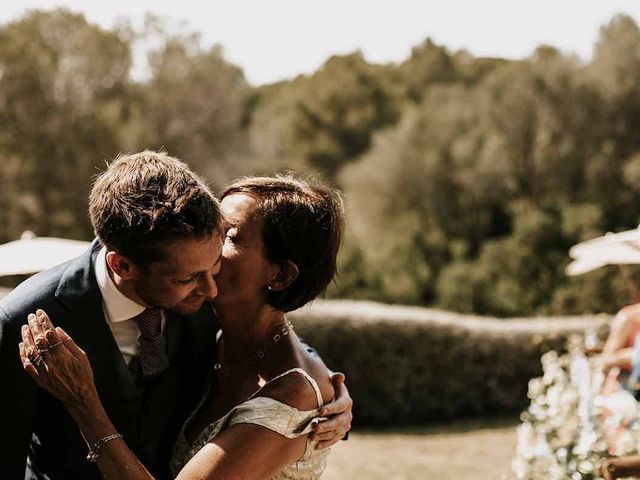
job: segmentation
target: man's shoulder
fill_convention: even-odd
[[[0,300],[0,308],[10,317],[21,314],[27,310],[33,310],[38,305],[42,305],[51,301],[54,297],[57,286],[64,271],[60,265],[50,270],[36,274],[23,282]]]
[[[38,308],[49,308],[57,303],[56,295],[64,278],[69,277],[85,269],[85,262],[80,256],[78,258],[65,262],[50,269],[36,274],[24,281],[0,300],[0,309],[10,318],[17,316],[21,318],[27,313],[33,311]]]

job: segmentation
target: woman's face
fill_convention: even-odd
[[[263,220],[257,212],[257,202],[253,197],[243,194],[232,194],[224,198],[220,204],[227,223],[228,228],[223,246],[221,271],[217,277],[218,289],[218,295],[214,301],[215,305],[226,305],[241,303],[245,306],[252,303],[257,305],[265,301],[266,288],[277,272],[274,264],[268,260],[266,256],[262,230]]]

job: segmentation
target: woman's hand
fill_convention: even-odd
[[[41,387],[60,400],[69,408],[80,405],[88,399],[97,396],[93,379],[93,372],[89,361],[85,353],[59,326],[55,329],[45,311],[39,309],[35,314],[28,314],[28,325],[24,325],[21,330],[22,341],[19,345],[19,350],[24,369],[37,383]]]

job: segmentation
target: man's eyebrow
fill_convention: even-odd
[[[221,261],[222,255],[222,249],[221,249],[218,257],[213,265],[213,267],[217,266]],[[201,275],[207,273],[207,270],[202,270],[204,271],[193,272],[190,274],[188,275],[190,276],[194,276]]]

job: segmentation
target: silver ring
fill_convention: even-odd
[[[31,363],[37,368],[40,366],[43,360],[42,356],[38,355]]]
[[[37,348],[37,349],[40,354],[48,352],[50,348]]]
[[[61,340],[56,343],[52,345],[49,345],[49,350],[55,349],[54,348],[59,346],[65,342],[62,340]]]

